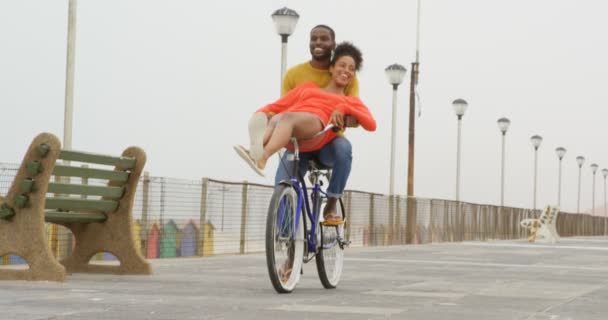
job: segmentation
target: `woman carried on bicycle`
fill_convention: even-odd
[[[259,174],[263,176],[263,171],[270,156],[284,147],[293,150],[289,139],[293,137],[300,140],[300,152],[314,151],[319,149],[336,137],[336,132],[330,131],[306,141],[331,123],[340,128],[344,127],[344,116],[353,116],[363,128],[369,131],[375,131],[376,123],[369,110],[358,97],[346,96],[344,90],[355,77],[362,64],[362,55],[359,49],[350,43],[344,42],[336,47],[330,66],[331,81],[324,88],[320,88],[310,81],[295,88],[278,100],[258,110],[249,122],[249,127],[252,144],[250,151],[239,145],[234,148],[240,156]]]

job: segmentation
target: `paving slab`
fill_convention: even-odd
[[[564,238],[557,244],[530,244],[524,240],[448,243],[404,246],[347,248],[343,276],[338,289],[325,290],[318,279],[314,262],[306,265],[299,286],[290,294],[276,294],[268,279],[264,254],[150,260],[155,274],[149,276],[126,276],[83,274],[71,274],[64,283],[46,282],[0,281],[0,319],[70,319],[277,319],[461,319],[482,320],[505,319],[551,320],[608,320],[608,238],[604,237]]]

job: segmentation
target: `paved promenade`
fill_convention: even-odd
[[[591,320],[608,320],[608,238],[565,238],[557,245],[529,244],[524,241],[473,242],[348,249],[342,281],[338,289],[324,290],[317,277],[314,261],[306,265],[300,284],[292,294],[281,295],[274,293],[267,276],[264,254],[184,259],[153,260],[154,276],[126,276],[74,274],[65,283],[0,281],[0,319],[290,319],[463,319],[486,320],[496,319]]]

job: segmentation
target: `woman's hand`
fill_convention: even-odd
[[[337,110],[334,110],[330,116],[329,121],[330,124],[334,124],[336,127],[343,128],[344,126],[344,115],[341,111]]]
[[[345,126],[348,127],[354,128],[359,126],[358,120],[353,116],[351,115],[346,115],[344,118]]]

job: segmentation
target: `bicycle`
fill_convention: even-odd
[[[342,224],[328,224],[321,220],[321,209],[327,198],[327,194],[322,188],[322,177],[329,179],[330,175],[329,169],[314,161],[309,162],[309,178],[313,187],[309,195],[305,182],[299,171],[299,151],[297,139],[291,138],[294,149],[293,158],[294,164],[292,173],[289,180],[282,181],[275,189],[269,205],[266,228],[266,259],[270,280],[275,290],[280,293],[291,293],[300,279],[303,263],[307,263],[316,257],[316,264],[319,277],[324,288],[329,289],[336,288],[340,279],[343,267],[344,249],[350,242],[345,239],[346,225],[346,216],[342,199],[338,199],[337,213],[342,219]],[[336,129],[333,125],[329,125],[314,136]]]

